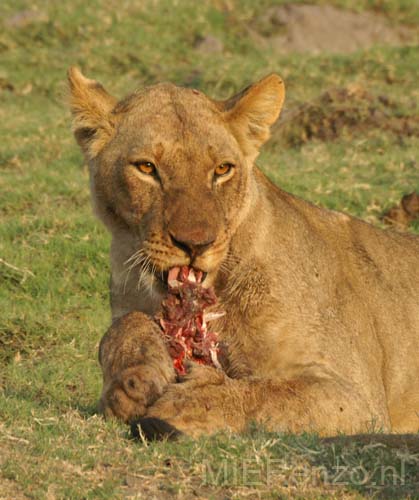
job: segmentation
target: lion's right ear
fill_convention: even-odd
[[[108,141],[112,135],[114,128],[113,120],[111,118],[111,112],[117,102],[116,98],[107,93],[101,84],[96,81],[84,77],[78,68],[72,66],[68,71],[68,76],[70,95],[70,107],[73,117],[73,129],[76,139],[86,156],[91,159],[97,155]]]

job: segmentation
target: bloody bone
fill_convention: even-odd
[[[186,371],[184,363],[187,359],[201,364],[212,365],[219,368],[218,356],[219,351],[216,333],[208,330],[207,322],[223,315],[223,313],[204,312],[208,307],[216,304],[217,300],[213,288],[206,288],[201,285],[203,273],[185,266],[180,268],[176,266],[170,270],[168,276],[168,294],[162,305],[162,313],[156,318],[160,325],[176,370],[179,375],[184,375]]]

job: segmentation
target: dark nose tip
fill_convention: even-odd
[[[177,237],[170,233],[170,237],[173,245],[179,248],[185,252],[193,259],[199,255],[205,252],[214,242],[215,238],[208,239],[204,241],[199,240],[195,240]]]

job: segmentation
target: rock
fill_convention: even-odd
[[[0,91],[3,91],[14,92],[15,88],[13,84],[6,78],[0,75]]]
[[[369,12],[359,13],[340,9],[330,5],[289,4],[270,8],[254,22],[252,28],[256,30],[270,42],[271,46],[281,52],[301,52],[318,53],[322,52],[337,53],[347,53],[366,48],[376,44],[400,45],[414,39],[414,31],[406,27],[392,27],[383,16]]]
[[[419,193],[414,192],[404,195],[399,205],[391,207],[388,211],[383,214],[382,218],[385,223],[393,225],[403,229],[407,228],[410,223],[419,219]]]
[[[219,39],[212,35],[207,35],[204,37],[200,37],[196,40],[195,45],[195,49],[203,53],[208,53],[206,54],[215,53],[222,53],[224,49],[224,45]]]
[[[406,195],[402,198],[401,205],[406,213],[410,216],[414,218],[419,218],[419,193],[413,192],[407,195]]]

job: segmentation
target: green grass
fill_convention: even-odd
[[[120,96],[139,86],[165,80],[197,87],[215,97],[224,97],[271,71],[279,72],[286,81],[288,117],[328,89],[358,85],[375,97],[386,96],[394,103],[387,110],[390,118],[417,117],[419,66],[418,47],[381,47],[342,56],[324,54],[281,56],[255,43],[246,33],[247,24],[274,2],[242,0],[204,2],[134,1],[53,2],[4,0],[0,6],[0,19],[6,19],[17,11],[36,7],[46,15],[43,20],[19,29],[5,26],[0,31],[0,309],[0,498],[123,498],[165,498],[176,495],[180,498],[277,498],[289,495],[304,498],[358,498],[375,494],[419,496],[417,455],[390,446],[326,443],[313,436],[281,436],[254,429],[244,436],[223,435],[191,442],[146,444],[130,442],[125,426],[104,421],[94,413],[102,382],[97,361],[98,343],[109,322],[108,289],[108,235],[91,214],[87,173],[70,131],[70,116],[63,102],[67,66],[79,64],[87,75],[101,80],[110,91]],[[378,225],[380,213],[419,186],[418,135],[409,137],[376,127],[346,127],[334,141],[311,140],[292,147],[281,138],[281,121],[272,142],[265,147],[258,162],[273,180],[286,189],[323,206],[346,211]],[[389,0],[335,0],[333,4],[381,11],[393,23],[416,24],[419,20],[417,2]],[[353,476],[336,480],[336,467],[343,462],[353,471],[361,465],[376,479],[383,465],[393,466],[403,476],[404,484],[391,484],[395,476],[361,482]],[[195,38],[210,33],[222,40],[225,49],[223,54],[200,54],[193,47]],[[418,223],[411,230],[419,234]]]

